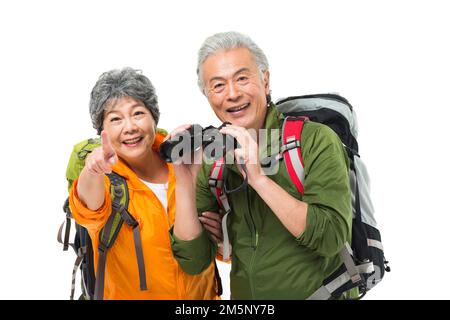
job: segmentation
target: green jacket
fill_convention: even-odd
[[[351,224],[352,220],[351,197],[348,172],[348,160],[339,137],[327,126],[312,122],[306,122],[302,132],[301,147],[305,176],[303,197],[297,190],[289,175],[282,160],[279,165],[278,174],[268,176],[295,198],[308,203],[306,230],[297,238],[290,233],[266,204],[250,186],[244,191],[232,194],[228,197],[232,210],[227,223],[232,251],[232,264],[230,276],[231,299],[306,299],[321,286],[323,281],[341,265],[339,254],[345,243],[351,241]],[[176,258],[187,273],[198,274],[208,266],[216,253],[216,246],[204,229],[200,236],[190,241],[181,241],[172,234],[172,248]],[[219,206],[207,183],[212,165],[203,165],[197,180],[197,207],[199,214],[205,211],[219,211]],[[266,116],[264,129],[281,129],[284,116],[271,104]],[[241,184],[243,178],[234,164],[229,169],[226,179],[227,187],[234,188]],[[281,146],[281,130],[278,130],[278,138]],[[271,155],[269,146],[266,155]],[[269,137],[269,141],[277,137]]]

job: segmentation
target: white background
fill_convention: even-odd
[[[143,70],[157,88],[161,111],[160,126],[169,130],[182,123],[219,124],[197,87],[195,70],[197,51],[205,37],[217,32],[233,30],[248,34],[265,51],[270,63],[272,95],[275,99],[286,96],[323,92],[338,92],[349,99],[358,114],[360,154],[367,165],[372,179],[372,195],[386,253],[393,271],[368,295],[366,299],[448,299],[449,233],[450,212],[448,208],[449,174],[447,154],[450,56],[449,43],[449,10],[444,1],[241,1],[40,1],[2,1],[0,5],[0,128],[1,132],[0,235],[0,299],[68,299],[74,252],[63,252],[56,242],[56,232],[63,218],[62,205],[66,195],[65,169],[73,144],[96,134],[90,123],[88,108],[89,94],[99,75],[106,70],[128,66]],[[228,298],[228,267],[221,265],[222,277]]]

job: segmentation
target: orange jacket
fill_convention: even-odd
[[[120,158],[118,163],[113,166],[113,171],[125,178],[129,189],[129,196],[130,200],[128,210],[139,223],[146,271],[147,291],[139,291],[139,276],[132,229],[124,223],[113,246],[108,250],[105,270],[104,299],[218,299],[216,292],[216,283],[213,263],[201,274],[193,276],[188,274],[183,271],[173,256],[170,243],[169,230],[174,225],[175,211],[175,178],[172,165],[168,164],[169,172],[169,179],[167,195],[168,203],[168,213],[164,209],[156,196],[137,176]],[[74,183],[70,193],[70,208],[77,223],[87,228],[93,244],[95,269],[97,270],[99,234],[112,210],[111,198],[109,193],[110,185],[109,179],[105,176],[104,182],[105,188],[105,200],[103,205],[96,211],[89,210],[80,200],[77,194],[77,179]],[[164,138],[162,134],[158,133],[153,146],[154,151],[158,148]]]

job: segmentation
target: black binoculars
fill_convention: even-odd
[[[239,146],[235,138],[229,135],[225,135],[219,132],[220,129],[230,123],[225,122],[218,128],[211,126],[204,128],[198,124],[194,124],[188,129],[172,137],[161,144],[160,147],[159,152],[161,156],[166,162],[173,163],[183,158],[189,154],[191,155],[202,147],[204,156],[213,160],[217,160],[225,156],[226,152],[232,151]]]

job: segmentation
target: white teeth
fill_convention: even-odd
[[[239,107],[229,109],[228,111],[231,112],[236,112],[241,110],[248,106],[249,105],[248,103]]]
[[[141,137],[139,137],[134,139],[122,141],[126,144],[133,144],[138,142],[139,140],[140,142]]]

